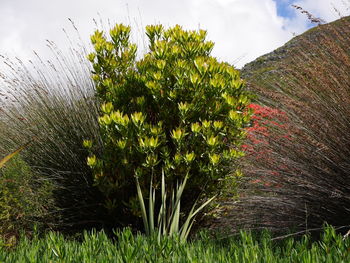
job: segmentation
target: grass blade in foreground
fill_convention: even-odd
[[[33,141],[29,141],[29,142],[18,148],[18,149],[6,156],[2,159],[0,161],[0,168],[1,168],[11,159],[24,149]]]
[[[350,262],[350,254],[348,250],[350,243],[350,239],[342,240],[342,236],[335,233],[334,228],[326,227],[318,242],[312,242],[310,236],[305,236],[301,239],[288,238],[282,242],[273,241],[268,233],[259,237],[251,233],[242,231],[239,236],[229,237],[223,242],[204,234],[198,239],[184,243],[178,242],[177,238],[165,237],[158,241],[156,235],[148,237],[139,234],[133,235],[130,229],[126,229],[116,232],[117,242],[113,242],[104,232],[85,232],[80,242],[57,233],[48,233],[41,238],[34,236],[32,240],[23,237],[18,246],[10,250],[0,247],[0,262],[12,263],[19,262],[34,262],[38,263],[55,262],[141,262],[197,262],[210,263],[214,262],[267,263],[278,263],[301,262],[307,263],[322,262]]]

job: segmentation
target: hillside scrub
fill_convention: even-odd
[[[224,213],[213,222],[213,227],[235,231],[241,228],[267,228],[276,231],[320,229],[325,221],[335,226],[348,225],[350,206],[349,194],[350,114],[350,61],[349,52],[350,18],[346,17],[335,22],[317,27],[294,39],[281,48],[250,63],[243,70],[243,77],[248,80],[248,91],[238,72],[229,64],[220,62],[209,55],[214,43],[206,41],[204,31],[185,31],[178,27],[166,30],[161,26],[148,26],[149,51],[140,60],[136,60],[136,46],[129,42],[130,28],[120,25],[111,30],[110,38],[97,30],[92,39],[95,51],[90,54],[84,49],[79,52],[75,50],[67,58],[50,42],[56,60],[45,63],[38,58],[38,62],[30,62],[30,69],[19,60],[14,62],[2,57],[2,62],[9,67],[0,76],[6,86],[0,95],[0,141],[0,155],[4,156],[27,141],[33,140],[32,144],[20,154],[23,167],[29,166],[34,187],[43,182],[52,193],[52,208],[47,219],[53,229],[78,231],[84,228],[108,228],[129,225],[139,227],[140,209],[136,196],[135,175],[139,180],[144,194],[150,185],[159,190],[161,174],[165,174],[169,193],[185,178],[190,178],[184,196],[185,211],[191,209],[191,202],[199,198],[205,200],[221,187],[226,176],[235,181],[234,173],[240,161],[244,176],[238,190],[239,201],[225,200],[220,208]],[[252,105],[249,91],[259,94]],[[237,193],[237,184],[232,184],[231,193]],[[12,197],[6,194],[5,207]],[[10,181],[18,175],[11,173]],[[11,189],[23,186],[9,185]]]

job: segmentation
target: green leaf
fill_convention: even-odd
[[[137,177],[136,176],[136,181],[137,191],[139,202],[141,206],[141,211],[144,224],[145,230],[147,235],[150,235],[150,231],[148,222],[146,210],[144,202],[144,200],[140,186],[139,182]]]

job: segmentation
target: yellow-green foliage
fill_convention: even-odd
[[[190,206],[201,191],[209,191],[214,189],[219,179],[227,175],[232,168],[233,160],[243,155],[238,147],[245,136],[244,128],[249,121],[250,115],[246,108],[249,102],[249,96],[245,90],[244,82],[240,79],[239,72],[229,64],[220,62],[210,54],[214,44],[206,39],[206,31],[185,31],[179,25],[166,30],[160,25],[146,26],[146,32],[149,42],[149,51],[140,60],[136,59],[137,46],[129,42],[130,27],[118,24],[110,32],[110,39],[100,30],[90,37],[96,51],[88,56],[93,65],[93,78],[101,104],[101,108],[99,120],[104,147],[102,152],[95,150],[93,141],[85,141],[84,145],[92,150],[87,162],[94,170],[95,182],[106,196],[108,208],[119,208],[124,203],[132,204],[136,195],[135,176],[137,176],[144,190],[148,186],[152,173],[157,187],[160,181],[161,171],[164,170],[169,191],[178,180],[182,181],[188,173],[189,177],[184,203]]]

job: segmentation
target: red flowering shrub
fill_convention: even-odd
[[[241,146],[246,154],[245,158],[246,164],[244,165],[245,169],[244,169],[250,179],[250,183],[261,184],[265,186],[281,186],[281,182],[270,179],[280,174],[279,170],[287,168],[274,157],[274,153],[272,145],[278,144],[281,146],[286,144],[290,145],[292,140],[292,136],[291,132],[292,128],[288,117],[285,112],[278,109],[273,108],[256,104],[251,104],[247,107],[253,110],[253,114],[251,118],[251,125],[246,129],[247,133],[247,143]]]

